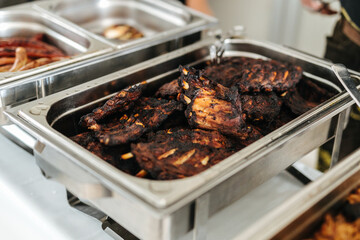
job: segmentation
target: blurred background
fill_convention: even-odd
[[[230,29],[233,25],[243,25],[246,29],[246,37],[248,38],[269,41],[289,46],[311,54],[316,56],[323,57],[326,44],[326,37],[332,33],[335,23],[339,18],[338,14],[330,16],[309,11],[302,6],[300,0],[221,0],[208,0],[216,18],[220,20],[220,27],[224,30]],[[338,1],[331,3],[331,8],[335,10],[339,10],[340,6]]]
[[[312,12],[304,8],[301,4],[300,0],[223,0],[208,0],[215,17],[219,19],[220,23],[219,27],[225,31],[236,25],[243,25],[246,29],[246,37],[253,39],[264,40],[286,45],[317,56],[322,57],[325,49],[326,36],[330,34],[339,15],[337,14],[330,16]],[[10,6],[11,5],[29,1],[31,0],[0,0],[0,7]],[[339,10],[340,6],[337,0],[331,4],[331,9]]]

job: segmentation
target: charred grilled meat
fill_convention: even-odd
[[[151,98],[147,98],[143,97],[136,101],[134,109],[130,113],[128,118],[126,114],[120,118],[118,123],[109,125],[109,124],[100,127],[101,130],[96,133],[96,135],[101,143],[105,145],[111,146],[116,145],[127,143],[135,140],[142,136],[145,133],[157,128],[175,111],[183,109],[183,105],[177,101],[161,99]]]
[[[212,81],[204,76],[199,72],[192,68],[186,68],[180,67],[181,77],[179,80],[179,85],[183,88],[184,92],[178,97],[188,105],[185,111],[185,115],[187,118],[190,125],[195,128],[199,128],[211,130],[217,130],[226,135],[230,135],[245,141],[252,134],[258,135],[259,139],[261,136],[253,128],[245,124],[245,115],[241,109],[241,103],[238,91],[234,88],[227,88],[221,85]]]
[[[225,61],[218,66],[209,66],[204,72],[204,74],[217,81],[227,87],[236,86],[241,93],[250,92],[272,92],[270,91],[283,92],[293,87],[298,83],[302,76],[302,71],[301,67],[283,63],[273,60],[268,60],[244,58],[237,58],[237,60],[229,60]]]
[[[174,179],[192,176],[201,172],[281,126],[318,104],[313,102],[315,98],[303,99],[304,93],[295,87],[302,75],[300,67],[282,63],[241,57],[243,58],[225,58],[220,65],[212,65],[202,71],[191,68],[180,67],[181,76],[177,79],[160,87],[155,94],[156,98],[141,96],[145,85],[141,84],[124,89],[110,99],[102,106],[81,118],[81,125],[90,129],[91,133],[80,134],[71,138],[100,157],[121,169],[136,176],[158,179]],[[4,59],[5,65],[8,60]]]
[[[242,92],[259,92],[263,91],[268,92],[274,91],[279,92],[283,92],[289,89],[294,87],[300,80],[302,76],[302,71],[301,67],[289,64],[285,64],[272,60],[268,61],[260,59],[251,59],[244,63],[241,70],[239,74],[232,79],[237,87]]]
[[[175,99],[178,94],[181,93],[181,88],[178,83],[178,80],[176,79],[172,81],[163,85],[159,88],[155,94],[156,97],[159,97],[167,99]]]
[[[104,147],[101,143],[97,142],[95,138],[93,137],[93,133],[89,132],[85,132],[69,138],[72,140],[85,148],[97,156],[108,162],[113,165],[116,165],[114,157],[106,151],[105,151]]]
[[[69,138],[100,158],[104,160],[110,164],[127,173],[133,175],[137,173],[140,169],[136,161],[126,160],[121,159],[122,153],[129,151],[128,146],[122,145],[123,146],[109,147],[105,146],[99,142],[97,140],[94,136],[93,132],[84,132]]]
[[[222,135],[218,132],[214,131],[206,131],[197,129],[191,130],[183,130],[185,129],[173,130],[170,129],[158,132],[149,138],[148,142],[142,143],[132,144],[131,149],[132,153],[136,156],[136,160],[139,164],[141,168],[145,169],[149,173],[156,179],[174,179],[192,176],[203,171],[213,165],[219,162],[234,152],[231,148],[231,143]]]
[[[304,113],[317,106],[319,104],[317,103],[305,100],[300,94],[298,90],[295,89],[295,90],[284,93],[284,104],[289,107],[294,114],[299,115],[303,114]]]
[[[232,86],[234,82],[232,81],[233,77],[238,75],[242,67],[242,65],[250,58],[240,57],[227,57],[222,59],[220,64],[212,64],[205,68],[203,72],[205,76],[219,83],[228,88]]]
[[[128,110],[134,106],[135,102],[141,95],[145,85],[142,83],[137,85],[131,86],[122,90],[113,97],[108,100],[104,105],[100,107],[95,109],[90,113],[81,117],[80,121],[80,125],[81,125],[95,131],[99,131],[101,130],[100,126],[97,122],[115,113],[124,112]]]
[[[276,94],[272,92],[266,94],[252,94],[240,95],[242,106],[242,111],[246,114],[246,118],[251,121],[267,121],[269,122],[275,119],[279,115],[281,108],[282,100],[278,98]]]

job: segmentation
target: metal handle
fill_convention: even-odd
[[[43,143],[38,140],[37,141],[34,148],[34,155],[37,163],[45,175],[46,177],[55,179],[61,183],[71,192],[78,197],[84,199],[89,199],[87,200],[102,198],[111,196],[111,192],[97,179],[90,174],[86,171],[80,168],[75,166],[76,164],[68,159],[64,158],[55,150]]]
[[[359,107],[360,107],[360,93],[358,89],[357,90],[357,85],[354,79],[352,79],[346,67],[342,64],[335,64],[330,68],[332,68],[334,72],[338,79],[344,87],[349,93]]]

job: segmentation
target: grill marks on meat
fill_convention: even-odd
[[[276,94],[271,92],[267,94],[252,94],[240,95],[242,107],[243,112],[246,113],[246,118],[251,121],[271,121],[276,118],[279,114],[281,109],[282,100],[278,98]]]
[[[114,124],[110,126],[100,127],[102,129],[97,134],[99,141],[105,145],[113,146],[114,145],[124,144],[138,139],[140,137],[145,133],[157,128],[175,111],[182,110],[183,106],[182,104],[176,101],[170,100],[151,98],[141,98],[135,103],[135,107],[128,118],[126,114],[120,118],[119,124]]]
[[[241,68],[244,63],[245,62],[250,59],[243,57],[227,57],[222,59],[220,64],[212,64],[206,68],[205,68],[203,72],[205,76],[207,76],[211,79],[221,84],[226,87],[229,87],[233,86],[233,80],[232,82],[233,77],[238,75]]]
[[[260,92],[262,91],[269,92],[273,91],[282,92],[294,87],[300,80],[302,76],[302,71],[301,67],[288,64],[284,64],[276,61],[275,60],[267,61],[260,59],[251,59],[244,63],[241,70],[239,75],[235,76],[232,80],[237,83],[234,84],[243,92]]]
[[[300,114],[315,106],[313,101],[304,100],[302,91],[293,90],[301,77],[301,68],[272,61],[244,58],[225,58],[220,65],[213,65],[202,71],[198,71],[193,68],[178,67],[181,73],[179,78],[160,87],[155,94],[156,98],[142,96],[145,85],[141,84],[122,90],[110,99],[102,106],[81,118],[80,124],[92,131],[72,137],[72,139],[100,157],[126,172],[136,176],[145,175],[149,178],[160,179],[174,179],[192,176],[210,167],[293,119]],[[319,89],[315,87],[321,95],[324,89]],[[311,82],[304,87],[311,86]]]
[[[216,67],[210,66],[205,70],[205,74],[227,87],[236,86],[240,92],[272,92],[270,91],[283,92],[294,87],[300,80],[302,76],[302,71],[301,67],[290,64],[286,64],[273,60],[252,59],[246,58],[239,58],[236,60],[228,60]]]
[[[109,116],[120,112],[124,112],[128,110],[134,106],[135,102],[141,95],[145,85],[144,82],[136,85],[126,88],[122,90],[114,96],[107,101],[106,101],[104,105],[100,107],[95,109],[90,113],[80,118],[80,125],[87,127],[92,130],[97,131],[101,130],[100,126],[97,122]]]
[[[234,136],[242,140],[248,139],[252,132],[253,128],[245,125],[245,114],[242,113],[240,99],[238,91],[234,88],[227,88],[219,84],[212,81],[204,76],[198,71],[192,68],[188,68],[180,67],[181,73],[181,77],[179,80],[179,85],[183,88],[184,93],[179,95],[179,99],[183,100],[188,105],[185,111],[185,115],[187,118],[190,125],[195,128],[199,128],[211,130],[216,130],[226,135]]]
[[[173,179],[182,178],[194,175],[201,172],[219,162],[234,152],[231,148],[231,144],[227,138],[215,131],[206,131],[198,129],[188,130],[183,129],[175,130],[170,129],[166,131],[160,131],[150,137],[148,142],[140,142],[131,146],[132,152],[134,154],[139,165],[149,173],[156,179]]]
[[[177,95],[181,92],[181,88],[178,83],[178,80],[176,79],[172,81],[163,85],[159,88],[155,94],[156,97],[159,97],[167,99],[175,99]]]

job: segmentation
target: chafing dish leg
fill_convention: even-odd
[[[210,197],[209,193],[205,193],[205,194],[201,196],[195,200],[195,207],[194,222],[193,239],[196,240],[206,240],[207,238],[207,227],[206,227],[208,219],[209,213],[209,209]]]
[[[332,152],[332,156],[330,166],[331,169],[338,161],[340,150],[341,141],[344,128],[346,120],[345,122],[346,115],[346,110],[345,110],[339,114],[338,121],[336,129],[335,138],[333,147]]]

